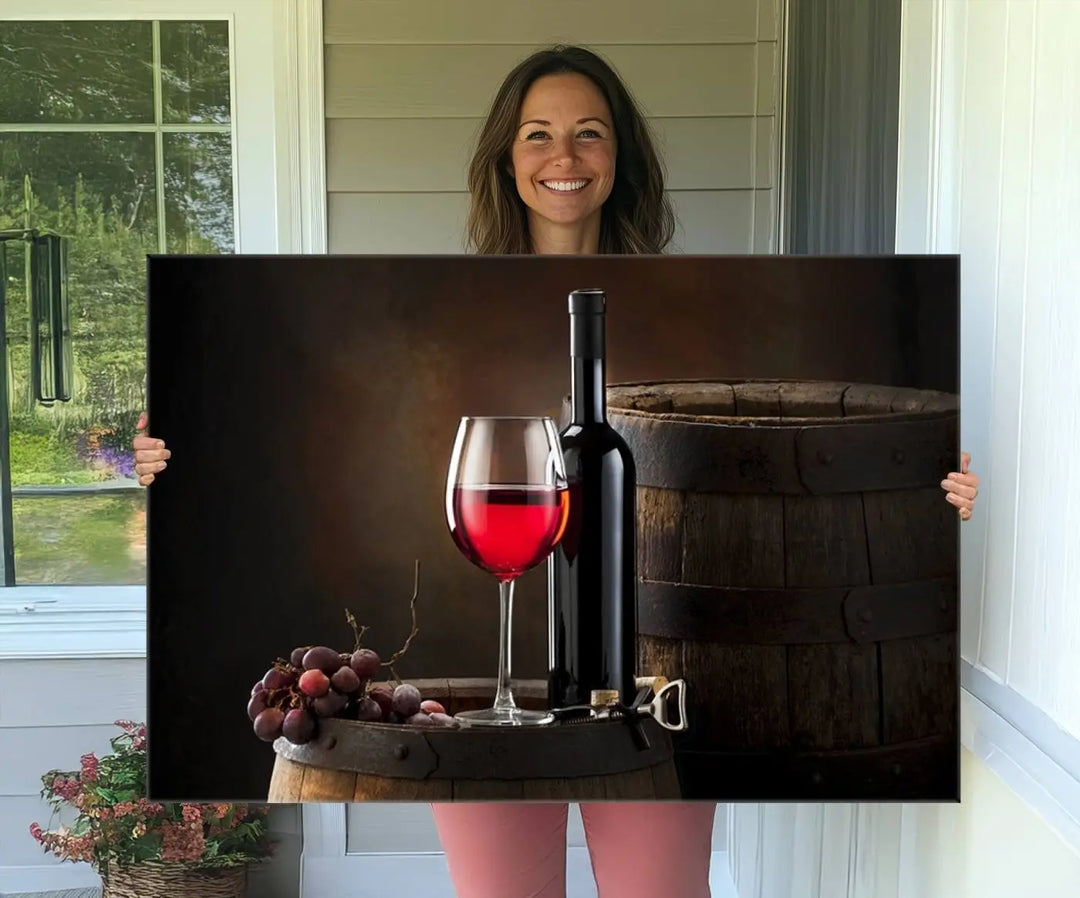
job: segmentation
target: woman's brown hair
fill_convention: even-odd
[[[663,169],[645,119],[632,96],[610,65],[588,49],[561,45],[536,52],[517,65],[506,77],[491,105],[468,171],[468,186],[471,198],[467,229],[469,246],[480,254],[531,254],[525,206],[517,191],[510,164],[510,150],[518,125],[518,116],[527,91],[536,80],[547,75],[571,73],[587,77],[600,89],[611,111],[617,144],[614,185],[602,209],[599,252],[603,254],[660,254],[674,235],[674,216],[663,186]]]

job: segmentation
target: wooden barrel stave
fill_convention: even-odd
[[[853,782],[845,786],[854,797],[955,797],[956,775],[939,745],[955,743],[956,599],[955,516],[936,483],[955,457],[956,397],[950,394],[862,384],[729,381],[725,383],[619,385],[609,396],[612,421],[644,459],[645,478],[639,477],[640,672],[687,678],[692,700],[692,732],[675,741],[686,798],[726,797],[702,790],[707,758],[739,760],[739,770],[773,771],[794,792],[776,792],[776,781],[759,783],[762,797],[811,798],[826,795],[807,769],[826,764],[833,786],[848,757]],[[711,603],[729,615],[727,629],[721,619],[650,632],[649,625],[663,622],[655,604],[675,585],[706,610]],[[873,764],[886,764],[905,745],[907,778],[872,773]],[[772,767],[750,764],[741,752],[757,752],[772,758]],[[784,592],[783,608],[759,604]],[[937,753],[923,764],[917,753]],[[723,457],[727,446],[740,464]],[[781,774],[787,765],[802,773]]]

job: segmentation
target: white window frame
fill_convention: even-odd
[[[217,19],[229,22],[236,252],[246,254],[323,253],[327,252],[324,130],[322,0],[34,0],[0,0],[0,25],[5,20],[182,20]],[[146,657],[146,586],[30,585],[0,589],[0,658]]]

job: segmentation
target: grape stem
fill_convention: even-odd
[[[362,644],[361,642],[363,634],[370,628],[366,625],[358,627],[355,617],[348,608],[345,611],[347,621],[353,630],[355,638],[354,652],[359,650]]]
[[[419,584],[420,562],[417,558],[414,567],[414,590],[410,602],[411,624],[411,630],[402,647],[397,651],[385,662],[381,662],[381,666],[387,667],[395,680],[400,684],[401,681],[393,665],[403,657],[410,647],[413,640],[419,633],[416,616],[416,604],[419,594]],[[355,644],[354,651],[358,651],[361,647],[361,641],[363,634],[370,628],[366,626],[359,626],[354,616],[350,610],[346,608],[345,613],[347,621],[355,633]],[[371,682],[364,690],[364,695],[370,690]]]
[[[392,666],[407,652],[414,638],[418,635],[419,631],[416,620],[416,604],[419,593],[419,584],[420,562],[418,558],[415,562],[414,575],[414,591],[410,601],[411,623],[411,630],[402,648],[393,654],[388,661],[382,662],[382,666],[388,667],[397,679],[397,675]]]

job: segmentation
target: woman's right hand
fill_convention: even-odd
[[[171,451],[166,448],[164,441],[150,437],[148,433],[139,433],[133,440],[133,447],[135,451],[135,469],[140,485],[147,486],[153,482],[156,474],[164,470],[167,465],[166,460],[171,457]],[[144,411],[140,416],[136,427],[137,431],[144,431],[148,425],[148,416]]]

